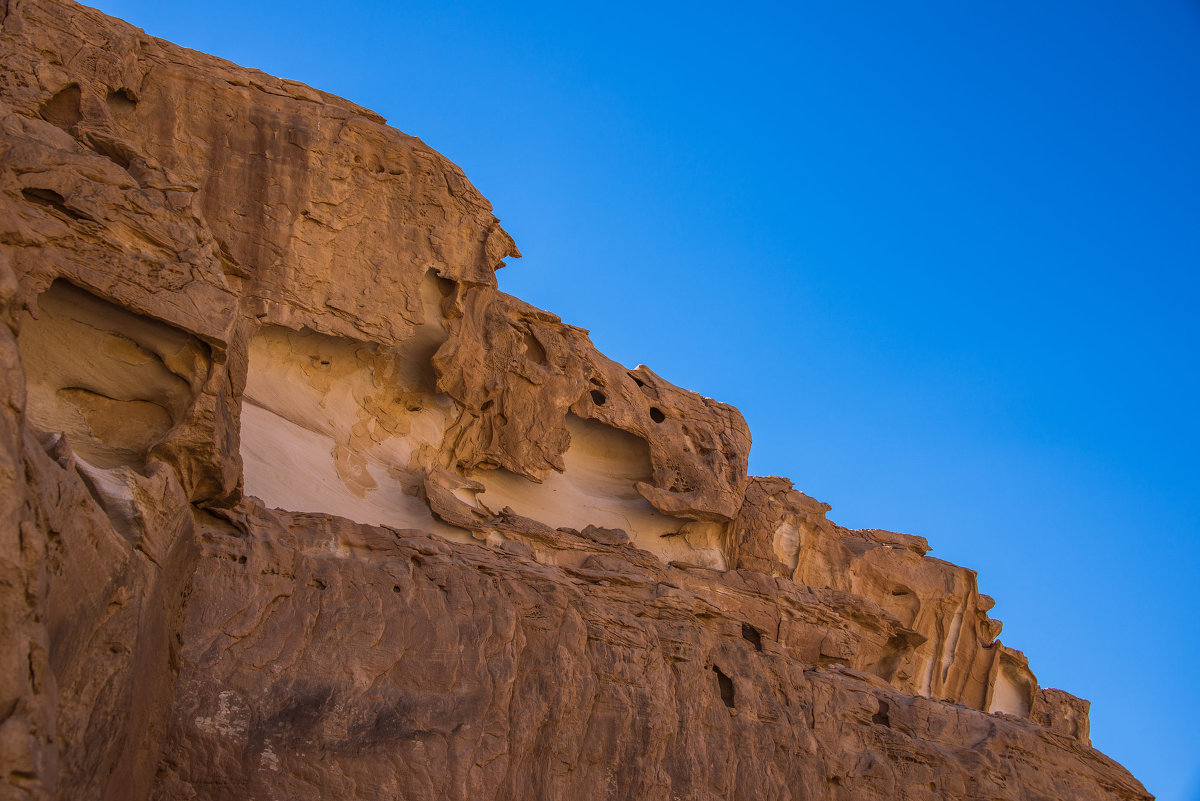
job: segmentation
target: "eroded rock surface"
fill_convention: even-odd
[[[603,357],[581,329],[498,291],[493,272],[518,252],[486,202],[452,163],[367,110],[322,92],[176,47],[67,0],[0,1],[0,664],[0,798],[33,799],[449,798],[1146,799],[1142,785],[1088,744],[1087,702],[1039,685],[1023,654],[1004,645],[972,571],[930,557],[924,539],[880,530],[847,531],[784,478],[746,476],[751,433],[737,410]]]

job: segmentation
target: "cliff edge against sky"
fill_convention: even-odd
[[[751,434],[738,410],[602,356],[581,329],[498,291],[493,272],[518,249],[458,167],[371,112],[328,94],[171,45],[68,0],[0,0],[0,485],[0,766],[3,798],[208,799],[333,798],[1146,799],[1142,785],[1089,745],[1087,702],[1039,685],[1023,654],[1003,644],[972,571],[928,556],[924,539],[880,530],[846,530],[784,478],[746,476]]]

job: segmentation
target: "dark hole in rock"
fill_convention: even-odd
[[[81,106],[81,94],[79,86],[75,84],[71,84],[58,92],[43,104],[39,111],[41,118],[65,130],[76,124],[82,119]]]
[[[651,407],[649,412],[652,420],[657,423],[662,423],[665,419],[664,413],[656,407]]]
[[[108,93],[106,100],[110,110],[115,115],[122,115],[127,114],[133,110],[137,103],[136,95],[132,90],[125,88],[121,88]]]
[[[630,372],[629,376],[635,383],[639,387],[645,388],[644,382]]]
[[[494,405],[494,401],[489,399],[482,404],[480,408],[481,411],[485,412],[491,409]]]
[[[122,168],[128,170],[132,163],[132,156],[128,149],[122,147],[114,140],[103,135],[93,134],[88,136],[88,141],[94,151],[108,158]]]
[[[603,382],[599,378],[595,377],[591,377],[589,380],[593,385],[598,386],[603,386]]]
[[[432,280],[433,285],[436,287],[437,293],[443,301],[451,296],[454,292],[457,284],[452,280],[442,277],[435,268],[430,268],[426,274],[427,278]]]
[[[240,564],[246,564],[248,558],[244,555],[242,555],[238,557],[237,562]]]
[[[591,390],[590,395],[594,404],[598,406],[604,405],[606,401],[606,396],[601,392],[597,390]]]
[[[422,407],[416,404],[407,406],[407,410],[414,413],[422,411]]]
[[[887,702],[882,700],[878,700],[878,709],[871,719],[873,723],[890,727],[889,706]]]
[[[547,358],[545,349],[536,337],[529,331],[523,332],[523,343],[525,352],[528,358],[535,363],[544,364]]]
[[[712,668],[716,675],[718,683],[719,690],[722,700],[727,707],[731,709],[735,708],[735,692],[732,680],[715,665]]]
[[[90,216],[70,208],[66,204],[65,198],[54,190],[34,187],[22,189],[22,196],[27,200],[38,205],[53,209],[73,219],[80,220],[93,220]]]
[[[749,624],[743,623],[741,627],[741,631],[742,637],[753,645],[756,651],[762,652],[762,638],[759,631]]]

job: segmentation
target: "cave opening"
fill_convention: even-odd
[[[724,673],[718,666],[714,665],[712,668],[717,677],[719,693],[723,702],[728,709],[735,709],[735,689],[731,678]]]
[[[759,652],[763,651],[761,634],[756,628],[744,622],[741,626],[741,634],[744,639],[752,644],[756,651]]]

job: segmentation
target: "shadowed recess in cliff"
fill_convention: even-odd
[[[701,521],[691,521],[664,514],[652,506],[636,489],[637,482],[649,482],[653,474],[648,444],[642,438],[593,420],[583,420],[569,413],[565,422],[571,443],[563,456],[564,471],[550,473],[540,484],[502,469],[472,471],[471,477],[485,487],[478,499],[492,511],[507,507],[519,514],[557,528],[583,529],[591,525],[625,531],[637,546],[651,552],[665,561],[682,560],[708,567],[724,567],[725,561],[721,546],[722,525]]]
[[[639,492],[636,485],[653,479],[649,447],[644,439],[603,423],[565,416],[570,445],[563,456],[564,468],[537,483],[503,469],[478,469],[455,475],[441,457],[446,430],[466,413],[455,401],[435,389],[430,357],[448,334],[439,306],[447,294],[444,282],[429,271],[422,285],[423,324],[416,326],[411,337],[392,347],[275,326],[264,326],[251,338],[247,387],[242,408],[241,450],[244,462],[246,492],[277,508],[335,514],[363,523],[429,530],[463,542],[472,538],[461,519],[439,511],[432,515],[424,493],[425,479],[434,472],[454,486],[451,503],[470,520],[485,521],[504,508],[553,528],[583,529],[589,526],[624,530],[637,545],[667,561],[676,560],[723,569],[725,525],[684,519],[659,512]]]
[[[1004,713],[1023,718],[1029,716],[1034,703],[1037,687],[1023,655],[1010,649],[1005,649],[993,670],[995,674],[986,711]]]
[[[57,281],[37,299],[36,315],[25,313],[18,344],[27,379],[29,421],[47,433],[63,433],[78,456],[97,467],[108,468],[123,464],[140,464],[150,449],[183,417],[207,375],[210,359],[208,347],[176,328],[127,311],[65,281]]]
[[[393,348],[267,325],[251,339],[248,377],[241,418],[241,448],[246,492],[280,509],[336,514],[362,523],[428,530],[456,539],[469,540],[467,533],[435,520],[417,490],[423,478],[422,459],[439,447],[448,418],[455,413],[453,401],[430,390],[432,378],[423,357],[430,347],[422,335]]]

